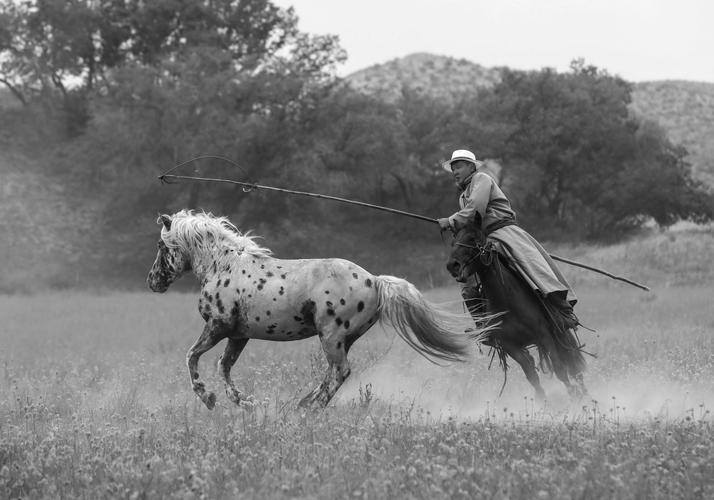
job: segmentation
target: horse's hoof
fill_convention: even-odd
[[[214,409],[216,402],[217,398],[214,392],[208,392],[202,399],[207,408],[210,410]]]
[[[253,395],[249,395],[238,399],[237,405],[245,409],[253,409],[256,405],[255,399]]]

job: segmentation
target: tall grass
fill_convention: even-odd
[[[295,409],[298,399],[321,380],[325,366],[317,339],[284,343],[251,341],[233,371],[238,387],[255,395],[258,404],[252,412],[233,407],[222,393],[215,365],[221,346],[205,355],[199,367],[208,386],[219,394],[218,408],[209,412],[192,394],[183,356],[202,328],[194,294],[49,294],[0,298],[0,498],[63,498],[711,498],[714,494],[714,439],[710,410],[714,404],[714,319],[711,286],[657,286],[650,295],[627,287],[582,287],[578,314],[596,333],[581,331],[581,338],[598,357],[590,360],[586,380],[593,398],[571,405],[563,385],[544,376],[549,399],[543,406],[532,401],[532,390],[518,368],[510,370],[504,396],[497,398],[504,375],[495,367],[489,370],[489,353],[475,350],[473,362],[443,368],[431,365],[399,341],[393,331],[374,328],[350,352],[353,374],[328,409],[316,412]],[[458,290],[454,286],[428,292],[432,300],[458,307]]]

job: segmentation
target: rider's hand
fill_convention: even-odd
[[[439,225],[441,230],[444,230],[451,229],[451,226],[448,218],[439,218],[437,221]]]

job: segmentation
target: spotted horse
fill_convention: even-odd
[[[162,225],[157,257],[146,278],[150,289],[156,292],[165,292],[174,281],[184,273],[192,270],[201,285],[198,309],[205,322],[203,332],[187,353],[187,363],[193,391],[210,410],[216,405],[216,395],[206,389],[198,374],[199,357],[225,338],[228,342],[217,364],[228,398],[236,404],[250,404],[252,398],[236,388],[229,372],[250,339],[290,341],[303,339],[317,335],[328,362],[327,371],[322,382],[299,402],[301,407],[325,407],[351,372],[347,354],[354,342],[380,320],[387,320],[408,345],[432,361],[465,361],[470,342],[480,337],[480,332],[462,334],[471,317],[449,312],[427,301],[414,285],[405,280],[391,276],[375,276],[350,261],[339,259],[307,259],[285,260],[274,258],[270,250],[259,245],[249,233],[243,234],[226,218],[214,216],[210,213],[182,210],[174,215],[161,215],[156,222]]]

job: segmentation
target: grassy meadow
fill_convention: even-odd
[[[208,411],[191,392],[184,355],[202,328],[194,294],[54,292],[0,298],[0,498],[511,498],[714,498],[714,432],[711,413],[714,403],[714,283],[701,277],[711,276],[711,233],[704,236],[657,236],[647,244],[595,249],[559,249],[558,253],[650,280],[651,293],[570,270],[580,301],[577,311],[583,323],[597,332],[579,332],[591,353],[586,379],[591,399],[569,403],[564,386],[549,375],[542,375],[549,400],[539,405],[518,366],[510,370],[503,395],[498,397],[504,375],[486,351],[474,350],[472,362],[444,367],[433,366],[411,350],[388,328],[377,326],[357,342],[350,353],[353,374],[326,410],[315,412],[295,408],[299,398],[321,380],[325,364],[317,338],[287,343],[251,341],[232,372],[237,385],[257,398],[254,410],[237,409],[228,401],[215,368],[222,343],[201,358],[200,375],[219,398],[215,411]],[[458,309],[458,289],[455,285],[424,291],[432,301]],[[679,259],[683,247],[697,259]],[[669,273],[662,262],[673,262]]]

